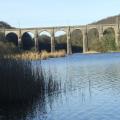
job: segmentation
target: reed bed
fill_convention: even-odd
[[[49,76],[49,81],[48,83],[46,82],[44,77],[42,68],[36,69],[35,72],[33,71],[31,62],[29,61],[19,60],[11,58],[7,59],[9,58],[0,57],[0,105],[1,103],[4,104],[13,104],[27,103],[37,97],[40,96],[44,95],[47,90],[48,93],[52,91],[57,90],[57,86],[58,86],[57,82],[54,82],[52,78],[52,75]]]
[[[60,51],[49,52],[45,51],[39,52],[27,52],[29,51],[25,52],[17,53],[13,54],[5,55],[4,58],[11,58],[19,60],[21,59],[22,60],[41,60],[51,58],[64,57],[66,54],[65,50],[58,50]]]
[[[64,57],[66,55],[66,51],[64,50],[60,50],[58,51],[51,52],[43,51],[41,53],[41,59],[54,58],[60,57]]]

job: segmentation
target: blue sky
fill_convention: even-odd
[[[116,15],[120,13],[120,0],[18,0],[0,0],[0,21],[4,21],[12,25],[12,26],[19,27],[29,27],[55,26],[70,25],[81,25],[90,23],[109,16]]]

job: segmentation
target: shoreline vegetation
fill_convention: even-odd
[[[66,56],[66,51],[65,50],[61,50],[52,52],[48,52],[44,50],[45,51],[39,52],[32,52],[26,51],[28,52],[23,52],[12,54],[4,55],[4,58],[8,58],[9,59],[10,58],[18,60],[44,60],[49,58],[53,58],[64,57]]]
[[[100,54],[104,53],[102,54],[107,53],[115,53],[120,52],[120,51],[114,51],[102,52],[92,51],[88,51],[82,54]]]
[[[119,53],[120,51],[120,50],[115,50],[117,51],[112,51],[102,52],[92,51],[88,51],[82,54],[97,54],[101,53],[99,54],[106,53]]]
[[[3,55],[4,58],[7,59],[24,60],[28,60],[32,61],[39,60],[45,60],[50,58],[54,58],[65,57],[66,55],[66,51],[65,50],[61,50],[52,52],[48,52],[44,50],[45,51],[39,52],[28,52],[30,51],[18,53],[13,54]],[[102,52],[92,51],[88,51],[84,53],[81,54],[94,54],[109,53],[113,53],[120,52],[119,50],[117,51],[118,50],[114,51]]]
[[[101,52],[93,51],[88,51],[82,54],[96,54]]]

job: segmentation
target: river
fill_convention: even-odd
[[[55,91],[50,94],[46,94],[43,98],[39,98],[36,102],[31,105],[27,106],[17,106],[14,108],[9,107],[2,110],[0,108],[0,115],[1,120],[120,120],[120,53],[107,53],[105,54],[75,54],[62,58],[54,58],[46,60],[43,60],[41,63],[45,73],[47,79],[49,73],[52,74],[52,78],[59,83],[59,90]],[[39,67],[39,62],[38,60],[37,67]]]

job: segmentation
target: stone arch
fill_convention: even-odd
[[[99,43],[99,32],[97,28],[91,28],[90,30],[89,28],[87,35],[87,39],[88,51],[93,50],[95,50],[96,52],[97,48],[97,47]]]
[[[45,50],[50,52],[51,50],[51,35],[48,31],[44,30],[45,31],[42,31],[39,33],[38,44],[39,51]]]
[[[82,29],[76,29],[72,31],[71,34],[71,43],[72,49],[72,53],[83,52],[83,34],[81,30]]]
[[[5,39],[9,42],[13,43],[14,45],[18,46],[18,37],[16,33],[12,32],[11,32],[7,34],[6,33]]]
[[[43,34],[51,35],[51,28],[50,30],[48,29],[42,29],[38,30],[38,33],[40,34],[45,33]]]
[[[109,27],[105,29],[104,29],[103,33],[103,37],[102,42],[105,48],[104,47],[105,51],[114,50],[116,49],[115,35],[115,29],[113,27]]]
[[[54,33],[55,37],[55,49],[58,50],[63,49],[67,51],[67,33],[63,30],[59,30]]]
[[[107,33],[113,32],[114,35],[115,33],[115,29],[112,27],[108,27],[103,30],[103,35],[105,35]]]
[[[69,27],[58,27],[56,28],[55,26],[54,31],[54,33],[62,32],[61,33],[63,32],[67,34]]]
[[[105,25],[104,27],[103,25],[103,34],[106,30],[110,30],[110,29],[115,32],[116,28],[115,26],[109,26]]]
[[[22,48],[25,50],[32,50],[34,48],[35,44],[34,38],[34,34],[30,32],[24,32],[22,35],[21,40]]]

